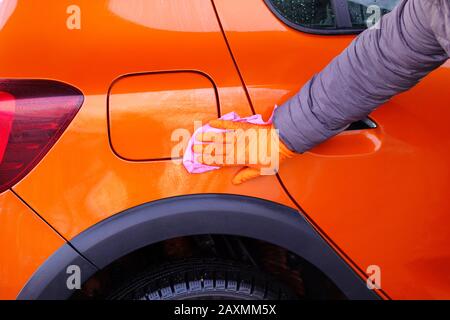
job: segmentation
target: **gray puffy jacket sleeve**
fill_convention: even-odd
[[[380,105],[388,101],[391,97],[416,85],[422,78],[445,62],[448,58],[450,38],[450,0],[403,0],[393,11],[382,18],[379,25],[362,33],[337,57],[322,71],[314,76],[299,92],[275,111],[274,124],[279,131],[281,139],[291,150],[301,153],[344,130],[350,123],[362,119]]]

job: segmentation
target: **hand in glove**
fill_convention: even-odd
[[[280,163],[286,159],[293,157],[295,153],[288,149],[280,139],[277,132],[272,124],[261,125],[244,122],[240,122],[217,119],[210,121],[209,125],[214,128],[225,130],[227,132],[209,132],[201,133],[196,136],[196,140],[204,144],[194,144],[193,151],[202,155],[197,156],[197,161],[206,165],[223,167],[228,166],[244,166],[232,179],[232,184],[239,184],[262,175],[276,174]]]

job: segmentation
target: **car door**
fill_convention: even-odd
[[[412,90],[395,98],[369,116],[377,126],[358,125],[302,155],[296,157],[281,167],[279,173],[280,181],[313,223],[345,259],[365,277],[366,270],[379,269],[381,277],[381,293],[393,298],[450,298],[450,284],[448,270],[450,263],[448,226],[450,222],[448,194],[450,189],[449,169],[450,155],[450,128],[447,121],[450,116],[450,72],[448,62],[429,76]],[[229,43],[251,98],[255,112],[269,116],[274,105],[281,104],[297,92],[312,75],[318,72],[350,43],[354,35],[373,21],[374,16],[386,13],[399,1],[366,1],[248,0],[244,2],[236,0],[214,0]]]

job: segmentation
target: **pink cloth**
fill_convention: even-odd
[[[196,140],[195,138],[198,133],[211,132],[226,132],[226,130],[219,129],[213,128],[208,124],[196,130],[192,136],[189,142],[186,150],[183,157],[183,164],[186,169],[189,173],[203,173],[209,171],[215,170],[221,168],[216,166],[210,166],[202,164],[196,161],[196,157],[201,154],[192,152],[192,148],[194,144],[204,144]],[[244,122],[263,125],[266,124],[272,124],[273,113],[269,120],[270,121],[265,122],[259,114],[247,117],[241,118],[238,114],[234,112],[227,113],[219,119],[230,120],[236,122]]]

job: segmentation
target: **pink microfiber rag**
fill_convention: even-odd
[[[194,144],[204,144],[196,140],[195,138],[198,133],[213,132],[226,132],[226,130],[219,129],[213,128],[208,124],[196,130],[192,136],[189,142],[186,150],[183,157],[183,164],[186,169],[189,173],[202,173],[218,169],[221,167],[214,166],[210,166],[199,163],[196,159],[196,155],[200,155],[193,152],[192,148]],[[245,122],[255,124],[263,125],[272,123],[273,114],[267,122],[263,120],[261,115],[258,114],[247,117],[241,118],[238,114],[234,112],[227,113],[219,119],[226,120],[230,120],[236,122]]]

